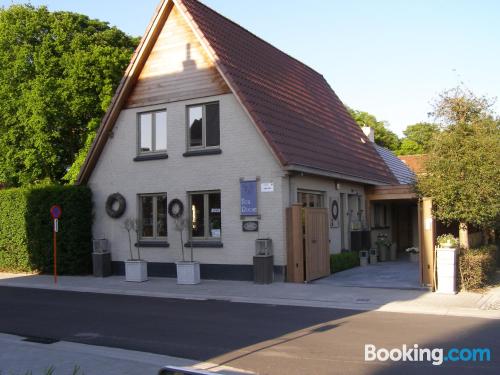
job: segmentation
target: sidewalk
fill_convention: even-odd
[[[319,284],[297,284],[277,282],[269,285],[257,285],[250,282],[204,280],[198,285],[177,285],[175,279],[167,278],[153,278],[143,283],[134,283],[126,282],[123,276],[115,276],[104,278],[96,278],[92,276],[60,276],[56,285],[50,275],[28,275],[0,273],[0,286],[50,289],[54,290],[132,295],[168,298],[205,300],[225,300],[233,302],[302,306],[359,310],[374,310],[388,312],[410,313],[475,317],[494,319],[500,319],[500,310],[492,310],[496,305],[489,306],[485,302],[489,297],[481,294],[462,292],[456,295],[444,295],[421,290],[409,290],[349,287]]]
[[[46,374],[48,369],[52,367],[55,375],[73,374],[78,375],[127,375],[148,374],[155,375],[163,367],[167,365],[200,369],[209,369],[220,374],[234,375],[249,373],[226,366],[220,366],[209,363],[200,363],[191,360],[161,355],[128,350],[88,345],[70,342],[56,342],[49,345],[24,341],[22,337],[4,334],[0,334],[0,373],[5,375]]]

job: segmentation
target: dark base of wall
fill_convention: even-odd
[[[253,265],[234,265],[212,264],[200,264],[201,279],[224,280],[253,281]],[[158,263],[148,262],[148,275],[152,277],[167,277],[176,278],[176,267],[175,263]],[[125,275],[125,263],[120,261],[112,261],[112,271],[114,275]],[[285,266],[274,266],[273,269],[275,281],[284,281],[285,275],[286,273]]]

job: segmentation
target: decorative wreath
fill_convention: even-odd
[[[184,206],[181,200],[177,199],[174,199],[169,202],[168,207],[168,212],[170,216],[176,219],[181,217],[183,215],[184,207]]]
[[[118,218],[122,216],[125,211],[126,207],[126,201],[124,197],[119,193],[115,193],[110,195],[107,199],[106,204],[106,211],[109,216],[113,218]]]
[[[332,216],[334,220],[337,220],[339,213],[339,209],[337,200],[333,200],[332,204],[331,209]]]

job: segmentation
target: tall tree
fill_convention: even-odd
[[[8,8],[0,8],[0,181],[14,186],[45,181],[60,182],[74,162],[76,156],[95,134],[95,130],[109,103],[118,83],[138,41],[104,22],[91,19],[84,15],[66,12],[49,12],[46,7],[35,8],[29,5],[13,5]],[[75,172],[69,178],[74,179]]]
[[[459,87],[445,92],[441,95],[435,106],[435,115],[442,122],[444,130],[433,138],[426,167],[426,173],[419,177],[417,187],[421,195],[432,197],[434,212],[437,218],[446,222],[460,222],[460,246],[467,248],[469,244],[467,230],[470,224],[484,228],[492,228],[499,225],[500,215],[500,121],[491,111],[492,102],[485,97],[477,97],[469,91]]]
[[[400,147],[397,151],[397,154],[402,155],[423,154],[429,151],[432,138],[439,132],[439,124],[421,122],[409,126],[403,131],[404,137],[401,141]]]
[[[358,124],[361,127],[367,126],[373,128],[375,133],[375,143],[381,146],[389,149],[395,151],[399,148],[400,141],[396,134],[388,129],[388,125],[386,122],[377,120],[375,116],[367,112],[355,110],[350,108],[347,108],[349,112],[353,118]]]

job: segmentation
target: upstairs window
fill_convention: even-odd
[[[140,113],[138,116],[138,151],[139,155],[157,153],[166,153],[167,149],[167,114],[166,110],[161,110],[145,113]]]
[[[200,105],[196,105],[187,107],[188,129],[188,150],[199,149],[218,148],[220,145],[220,127],[219,102]]]

